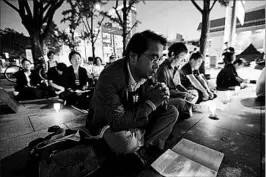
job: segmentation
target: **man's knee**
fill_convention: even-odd
[[[176,107],[172,105],[168,105],[167,112],[169,116],[169,120],[171,120],[174,124],[177,120],[179,115],[179,113]]]

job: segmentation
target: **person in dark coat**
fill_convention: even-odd
[[[90,101],[89,94],[92,90],[88,90],[88,77],[86,69],[80,66],[81,64],[81,54],[75,51],[71,51],[69,55],[69,59],[71,63],[71,64],[66,70],[64,73],[64,78],[66,78],[66,83],[65,88],[66,92],[65,95],[66,103],[70,105],[73,105],[79,108],[83,109],[87,109]]]
[[[16,99],[21,100],[26,100],[39,99],[43,98],[43,92],[41,88],[40,89],[41,80],[39,76],[38,77],[38,73],[31,69],[32,68],[32,64],[31,61],[25,58],[25,59],[22,60],[22,67],[23,69],[19,71],[15,74],[16,78],[16,81],[15,92],[18,92],[18,96],[17,94]]]
[[[244,84],[248,81],[238,76],[237,69],[239,69],[243,67],[244,66],[244,62],[242,59],[238,59],[236,60],[232,63],[230,63],[232,60],[231,55],[225,56],[224,60],[226,64],[222,70],[218,73],[216,82],[217,88],[217,89],[222,90],[226,90],[231,89],[229,90],[234,90],[236,86],[240,86],[242,88],[246,87],[246,84]]]
[[[104,140],[112,152],[118,155],[132,154],[136,154],[144,165],[150,164],[146,157],[154,157],[165,148],[165,143],[178,117],[178,111],[173,105],[164,106],[170,95],[168,87],[163,83],[155,83],[151,85],[147,82],[156,72],[159,67],[159,62],[163,55],[163,46],[167,43],[165,38],[151,31],[147,30],[133,35],[126,48],[125,57],[116,61],[102,71],[97,84],[90,105],[86,126],[94,135],[102,133]],[[153,151],[155,154],[151,155]]]

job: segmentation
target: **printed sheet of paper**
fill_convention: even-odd
[[[173,150],[168,149],[165,153],[158,158],[151,166],[162,175],[166,177],[215,177],[217,174],[217,172],[205,167],[198,163],[194,162],[187,158],[172,151]]]
[[[186,157],[196,162],[217,172],[221,164],[224,154],[215,150],[211,149],[207,147],[188,140],[186,139],[182,139],[179,143],[175,145],[172,149],[174,152]]]

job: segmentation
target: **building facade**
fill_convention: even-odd
[[[256,49],[261,52],[264,52],[265,46],[265,6],[261,6],[259,7],[248,10],[246,10],[245,15],[245,21],[242,27],[240,23],[237,18],[236,29],[235,46],[236,54],[238,54],[245,50],[252,43]],[[225,18],[221,18],[219,19],[215,19],[210,21],[210,30],[208,39],[207,44],[207,49],[206,54],[217,61],[217,62],[221,60],[221,55],[225,46],[224,40]],[[201,22],[198,27],[198,31],[202,30],[201,29]]]

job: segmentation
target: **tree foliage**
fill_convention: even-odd
[[[59,37],[60,37],[64,44],[68,46],[71,50],[75,50],[79,44],[80,41],[79,40],[77,36],[76,38],[75,31],[81,22],[81,18],[79,14],[78,15],[78,10],[77,1],[69,0],[67,0],[67,3],[70,5],[70,9],[65,10],[62,12],[63,18],[61,21],[61,23],[69,23],[69,31],[62,31]]]
[[[203,8],[201,8],[195,0],[191,0],[192,3],[197,9],[201,14],[202,16],[202,24],[200,40],[200,51],[205,57],[206,51],[206,45],[208,37],[209,29],[209,19],[210,13],[216,3],[219,2],[222,6],[226,6],[229,4],[229,0],[214,0],[211,4],[211,0],[203,0]],[[201,72],[205,73],[204,62],[203,62],[200,68]]]
[[[65,0],[17,0],[18,8],[14,3],[10,1],[12,0],[3,0],[6,4],[15,10],[19,15],[21,19],[22,23],[28,32],[30,36],[32,49],[32,53],[34,61],[36,61],[39,56],[44,54],[43,53],[43,43],[46,38],[47,37],[49,32],[50,26],[52,23],[53,17],[57,9],[61,6],[64,1]],[[29,2],[32,2],[32,8],[30,7]],[[45,28],[42,27],[45,25]]]
[[[101,2],[101,0],[89,0],[91,1],[83,0],[77,0],[79,12],[84,29],[82,37],[82,39],[88,39],[90,42],[92,46],[92,57],[95,58],[95,44],[98,38],[100,31],[100,29],[103,23],[105,17],[101,15],[99,9],[96,9],[95,6],[96,5],[102,6],[106,4],[106,3]],[[97,21],[97,23],[94,22]]]
[[[46,47],[50,50],[54,51],[55,53],[59,53],[61,49],[63,43],[59,36],[61,33],[57,26],[53,21],[52,24],[50,26],[48,35],[44,41],[44,45],[46,45]],[[45,29],[45,26],[43,26],[43,29]]]
[[[114,10],[116,15],[114,16],[112,15],[108,12],[101,12],[103,15],[107,17],[112,21],[116,23],[122,28],[123,46],[123,53],[125,50],[127,42],[127,38],[128,38],[130,33],[133,28],[137,26],[140,21],[136,20],[136,22],[130,27],[127,26],[127,21],[133,7],[133,6],[141,1],[145,4],[144,0],[122,0],[123,4],[122,10],[121,8],[122,13],[120,13],[119,4],[121,1],[117,0],[115,1],[115,5],[113,7]]]
[[[14,30],[15,29],[5,28],[4,30],[0,29],[0,38],[1,42],[0,53],[8,52],[11,57],[17,58],[21,57],[25,57],[25,50],[27,46],[30,46],[30,41],[29,37],[27,37],[22,33],[20,33]]]

